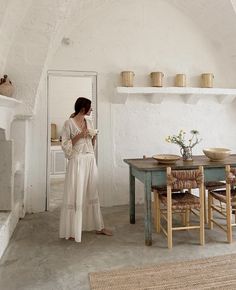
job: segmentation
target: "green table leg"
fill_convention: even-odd
[[[129,167],[129,174],[130,190],[130,222],[131,224],[135,224],[135,178],[132,174],[131,169],[131,167]]]
[[[145,243],[147,246],[151,246],[152,244],[152,222],[151,203],[151,172],[146,172],[145,177],[145,196],[144,200],[145,212]]]

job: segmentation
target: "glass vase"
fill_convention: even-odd
[[[183,161],[193,161],[192,156],[192,148],[189,146],[185,146],[187,147],[181,147],[180,152],[183,158]]]

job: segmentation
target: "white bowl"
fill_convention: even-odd
[[[223,160],[230,155],[231,151],[230,149],[224,148],[205,148],[207,149],[203,149],[204,154],[212,161],[219,161]]]

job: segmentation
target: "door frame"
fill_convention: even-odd
[[[94,71],[83,71],[61,70],[48,70],[47,73],[47,84],[46,88],[47,92],[46,91],[47,105],[47,151],[46,162],[47,166],[46,171],[46,191],[45,210],[47,211],[49,209],[49,205],[50,183],[50,176],[51,156],[50,154],[51,150],[50,151],[51,144],[51,125],[50,116],[49,93],[50,81],[50,77],[56,76],[65,77],[91,77],[92,81],[92,97],[93,119],[95,128],[97,128],[97,103],[98,105],[97,98],[97,77],[98,73]],[[97,143],[96,146],[96,158],[97,160],[98,149],[97,151],[98,145]]]

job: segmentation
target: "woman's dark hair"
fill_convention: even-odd
[[[83,114],[84,113],[85,114],[90,110],[91,106],[91,100],[88,99],[83,97],[79,97],[76,101],[74,107],[75,112],[70,116],[72,118],[76,116],[83,108],[84,110]]]

